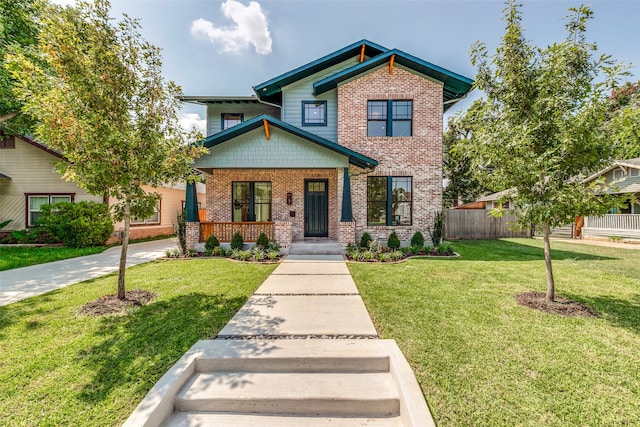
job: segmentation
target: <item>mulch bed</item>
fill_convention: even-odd
[[[130,307],[141,306],[155,299],[157,295],[155,293],[142,290],[132,290],[125,293],[125,300],[119,300],[116,295],[108,295],[102,296],[97,299],[82,306],[78,311],[79,314],[89,316],[94,316],[113,315],[125,313]]]
[[[546,294],[542,292],[523,292],[515,296],[516,301],[520,304],[528,307],[548,313],[571,317],[596,317],[597,315],[591,308],[581,303],[557,296],[556,297],[554,302],[550,302],[545,299]]]

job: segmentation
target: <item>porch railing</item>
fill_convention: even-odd
[[[275,240],[275,228],[273,222],[200,222],[200,241],[203,242],[211,235],[215,235],[220,242],[230,242],[237,231],[241,233],[245,242],[256,242],[260,234],[264,232],[271,241]]]
[[[592,216],[585,218],[585,227],[592,228],[614,229],[633,230],[640,230],[640,214],[609,214],[599,217]]]

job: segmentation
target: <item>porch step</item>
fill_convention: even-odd
[[[288,255],[342,255],[343,251],[337,241],[322,239],[313,240],[295,241],[290,244]]]
[[[175,411],[191,411],[224,412],[329,416],[381,417],[400,416],[399,396],[389,373],[304,373],[236,372],[220,373],[197,373],[176,396]]]
[[[301,427],[361,427],[365,426],[378,427],[403,427],[400,416],[385,418],[360,417],[346,418],[301,416],[246,414],[220,413],[193,413],[176,413],[169,419],[165,425],[175,427],[200,426],[257,427]]]

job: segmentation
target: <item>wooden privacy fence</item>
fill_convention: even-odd
[[[445,212],[445,239],[463,239],[470,240],[493,239],[511,237],[532,237],[531,229],[513,231],[509,226],[517,221],[515,215],[505,215],[500,218],[496,218],[488,214],[486,210],[482,209],[474,209],[456,210],[450,209]]]
[[[203,242],[211,235],[215,235],[220,242],[230,242],[234,234],[239,231],[242,234],[244,242],[256,242],[260,234],[264,232],[271,241],[275,240],[274,222],[200,222],[200,241]]]

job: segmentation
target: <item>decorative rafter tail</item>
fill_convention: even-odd
[[[265,119],[263,119],[263,124],[264,126],[266,139],[267,141],[270,140],[270,133],[268,121]]]
[[[359,61],[360,63],[364,62],[365,56],[365,49],[366,45],[364,44],[362,44],[361,49]]]
[[[393,72],[393,68],[396,54],[395,56],[395,54],[391,56],[389,64],[389,74],[392,74]]]

